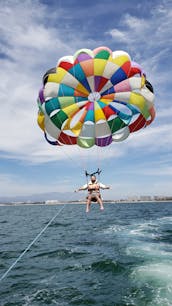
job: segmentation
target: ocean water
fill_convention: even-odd
[[[85,214],[85,206],[81,204],[66,205],[53,222],[9,273],[0,283],[0,306],[24,306],[53,305],[66,306],[71,305],[122,306],[126,305],[149,306],[166,306],[172,305],[172,203],[165,203],[113,204],[105,204],[105,210],[101,212],[97,204],[93,204],[89,214]],[[0,206],[0,278],[50,220],[62,207],[61,205],[50,206],[36,205],[28,206]]]

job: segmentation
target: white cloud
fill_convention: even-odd
[[[28,179],[24,179],[24,177],[21,178],[19,175],[13,174],[0,174],[0,193],[1,197],[7,197],[16,196],[20,195],[25,196],[29,195],[46,193],[51,192],[66,192],[66,190],[70,192],[73,191],[75,186],[72,185],[71,182],[63,177],[63,179],[56,181],[51,181],[51,184],[47,184],[47,182],[38,182],[31,180],[30,180],[28,184]]]
[[[171,120],[172,114],[172,107],[168,107],[161,110],[158,110],[157,113],[157,118],[169,118],[169,116]]]
[[[167,177],[172,176],[172,167],[169,165],[167,165],[167,161],[165,159],[164,161],[158,160],[154,159],[156,160],[150,162],[150,161],[143,160],[137,167],[131,167],[130,171],[130,175],[138,176],[137,175],[141,174],[142,177],[151,177],[155,179],[155,178],[160,177]],[[124,169],[120,171],[123,173],[127,173],[128,169]]]
[[[146,29],[146,30],[149,29],[149,26],[145,19],[136,17],[137,16],[132,16],[128,14],[126,14],[124,18],[124,24],[130,29],[136,33],[140,34],[140,32]]]
[[[1,153],[4,157],[14,157],[22,160],[24,159],[29,161],[36,160],[35,156],[40,152],[40,156],[36,159],[44,161],[45,155],[50,159],[50,154],[52,151],[47,143],[47,154],[46,152],[46,143],[41,142],[43,135],[38,127],[36,122],[37,112],[37,105],[36,101],[39,89],[42,81],[41,76],[46,70],[56,65],[57,59],[64,53],[70,52],[70,48],[64,42],[60,37],[58,30],[51,25],[47,26],[46,22],[48,14],[48,7],[41,4],[37,1],[28,1],[23,2],[19,1],[6,1],[0,11],[0,32],[1,30],[0,44],[5,55],[2,59],[0,57],[1,69],[0,98],[2,106],[1,111],[0,125],[1,137],[1,143],[0,147]],[[55,150],[52,158],[58,157]],[[55,17],[58,18],[58,12]]]
[[[142,172],[147,175],[156,176],[172,176],[172,167],[169,166],[163,167],[162,166],[160,167],[159,168],[157,163],[157,168],[151,169],[142,170],[144,171]]]
[[[139,16],[135,16],[127,13],[121,17],[121,21],[118,28],[111,29],[108,33],[113,37],[120,40],[122,38],[128,45],[132,50],[137,49],[142,50],[142,57],[145,51],[154,53],[157,47],[157,50],[160,46],[162,51],[166,46],[170,46],[169,42],[172,40],[171,35],[171,31],[170,31],[172,24],[172,10],[171,6],[164,2],[164,5],[152,7],[150,14],[144,18]]]
[[[123,42],[129,42],[130,39],[129,39],[124,31],[121,31],[115,28],[106,33],[109,34],[113,37],[113,38]]]
[[[160,5],[154,6],[149,13],[145,18],[139,16],[135,16],[127,13],[121,17],[121,21],[118,28],[111,29],[107,32],[112,38],[114,40],[118,42],[124,43],[125,47],[131,54],[133,59],[143,65],[144,69],[148,74],[148,78],[152,81],[155,88],[161,86],[162,92],[164,85],[169,84],[170,86],[169,69],[171,65],[171,52],[172,38],[171,34],[172,22],[172,8],[169,1],[169,3],[165,1]]]
[[[148,126],[147,128],[137,132],[130,136],[130,140],[128,142],[128,147],[139,148],[143,150],[143,148],[145,148],[145,152],[152,152],[150,151],[159,152],[164,151],[168,152],[168,147],[170,151],[171,150],[172,144],[172,136],[171,138],[172,132],[172,124],[171,123],[167,124],[163,124],[156,126]]]

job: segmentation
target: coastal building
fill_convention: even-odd
[[[48,200],[44,202],[46,203],[44,204],[52,204],[50,205],[55,204],[59,204],[59,201],[57,200]]]
[[[140,199],[138,200],[143,201],[152,201],[152,197],[147,195],[148,196],[143,195],[145,196],[140,196]]]

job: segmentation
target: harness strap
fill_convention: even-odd
[[[96,174],[101,175],[99,174],[103,171],[98,168],[96,172],[90,173],[89,174],[86,170],[85,173],[86,177],[89,176],[91,177],[92,176]]]

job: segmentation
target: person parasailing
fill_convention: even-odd
[[[87,171],[85,172],[86,176],[90,176],[90,181],[88,182],[77,190],[75,190],[75,192],[79,191],[88,190],[87,200],[86,205],[86,212],[89,212],[90,210],[91,201],[92,202],[98,202],[100,206],[100,210],[104,210],[103,202],[101,197],[100,190],[101,189],[110,189],[110,187],[103,184],[97,181],[95,174],[98,173],[99,175],[101,171],[98,168],[97,172],[95,172],[91,174],[87,173]]]

